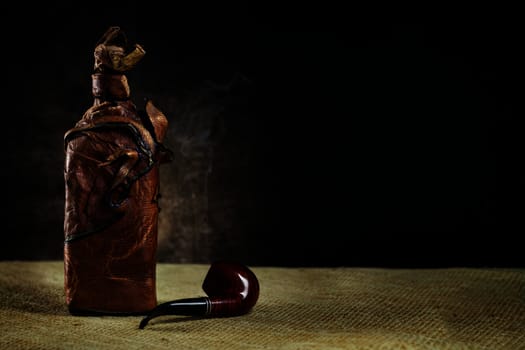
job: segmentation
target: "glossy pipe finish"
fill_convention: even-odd
[[[255,275],[250,269],[243,265],[235,263],[225,262],[215,262],[210,268],[203,283],[202,288],[209,297],[211,303],[210,316],[220,317],[224,317],[240,315],[247,313],[256,304],[259,294],[259,284]]]
[[[257,302],[259,295],[259,283],[254,273],[247,267],[238,263],[221,261],[213,263],[210,268],[204,280],[202,287],[209,297],[203,297],[183,299],[176,300],[160,304],[152,310],[144,317],[140,323],[139,328],[143,329],[151,319],[159,316],[166,315],[201,316],[216,317],[229,317],[242,315],[248,313]]]

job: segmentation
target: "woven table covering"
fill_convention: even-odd
[[[63,265],[62,261],[1,261],[0,269],[0,349],[285,349],[525,349],[525,269],[472,268],[397,269],[357,267],[322,268],[250,267],[258,277],[260,285],[260,299],[249,314],[228,318],[189,318],[182,316],[163,316],[153,319],[144,330],[137,329],[142,316],[71,316],[65,306]],[[157,267],[157,294],[159,303],[181,298],[204,296],[201,285],[209,266],[201,264],[175,264],[159,263]]]

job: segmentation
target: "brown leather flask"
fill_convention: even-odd
[[[110,27],[95,47],[95,67],[92,76],[92,89],[94,104],[64,136],[65,155],[64,174],[65,185],[64,248],[65,295],[67,305],[71,313],[140,314],[152,309],[157,305],[156,292],[156,262],[159,183],[159,165],[169,160],[169,152],[161,145],[169,124],[164,114],[148,100],[143,111],[138,109],[130,99],[130,89],[124,73],[133,67],[146,52],[137,44],[131,51],[127,46],[125,35],[118,27]]]

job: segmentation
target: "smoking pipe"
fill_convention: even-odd
[[[140,323],[139,328],[143,329],[151,319],[159,316],[166,315],[201,316],[216,317],[226,317],[242,315],[248,313],[258,300],[259,292],[259,283],[254,273],[247,267],[238,263],[221,261],[212,263],[204,280],[202,288],[208,297],[201,297],[182,299],[166,302],[158,305],[143,318]]]

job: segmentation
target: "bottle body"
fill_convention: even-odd
[[[164,136],[167,126],[167,118],[149,102],[142,118],[129,100],[111,102],[97,100],[77,124],[65,134],[65,153],[64,176],[65,183],[64,252],[65,286],[66,302],[71,313],[142,314],[156,306],[156,264],[159,182],[159,166],[164,160],[159,135]],[[100,76],[94,76],[94,86],[100,83]],[[111,79],[111,85],[118,81],[126,83],[125,79]]]

